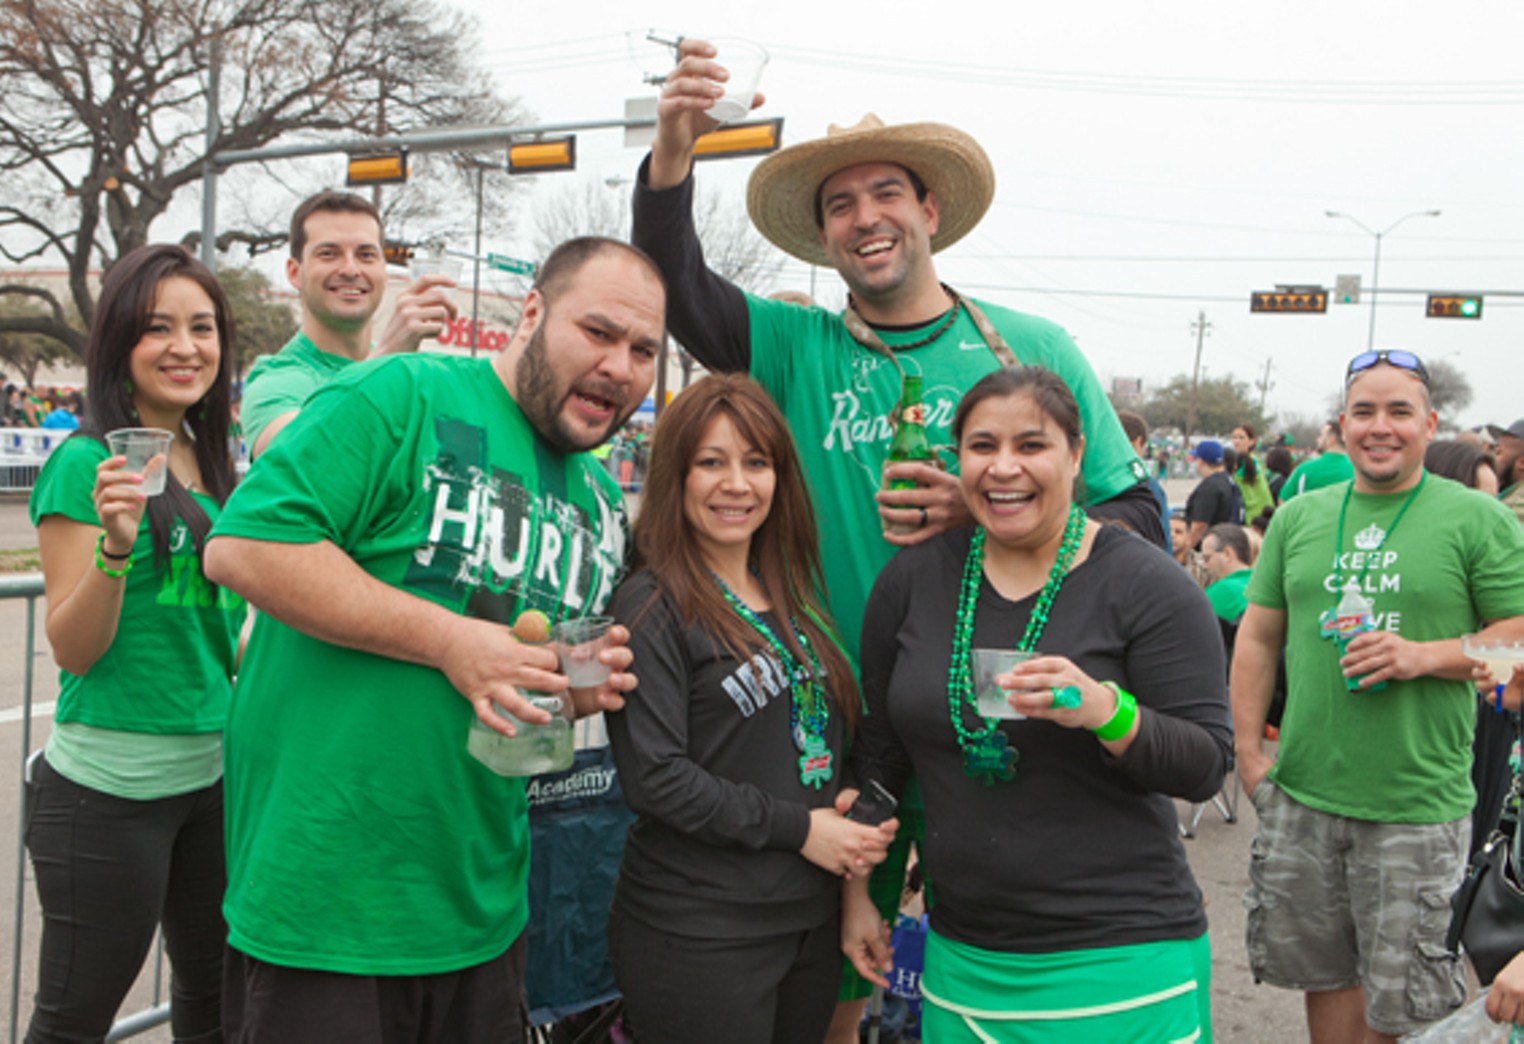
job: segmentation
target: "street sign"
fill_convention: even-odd
[[[509,273],[527,276],[533,276],[537,266],[532,262],[493,253],[488,253],[486,259],[488,265],[495,269]]]
[[[1335,302],[1342,304],[1358,304],[1360,299],[1361,283],[1361,277],[1358,273],[1353,275],[1340,275],[1336,277],[1336,285],[1334,295]]]

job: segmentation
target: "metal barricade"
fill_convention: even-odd
[[[20,750],[18,762],[21,786],[21,801],[26,802],[36,752],[32,751],[32,718],[34,707],[34,663],[36,644],[36,604],[44,595],[43,576],[39,573],[0,575],[0,599],[26,599]],[[15,1044],[21,1029],[20,1001],[26,886],[25,809],[18,819],[15,871],[15,885],[8,1041]],[[169,1003],[163,999],[163,955],[161,939],[156,948],[152,1001],[150,1007],[117,1020],[107,1037],[108,1041],[122,1040],[167,1022],[169,1018]]]
[[[64,430],[24,428],[0,428],[0,492],[27,492],[34,486],[39,471],[54,447],[63,441],[71,432]]]

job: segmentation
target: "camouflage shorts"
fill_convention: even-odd
[[[1287,988],[1316,992],[1364,986],[1366,1023],[1377,1032],[1399,1036],[1447,1014],[1464,1002],[1465,982],[1461,960],[1443,948],[1450,916],[1449,899],[1462,878],[1469,835],[1469,817],[1442,824],[1389,824],[1352,819],[1307,808],[1265,779],[1250,796],[1260,821],[1251,849],[1249,889],[1246,894],[1248,958],[1255,980]]]

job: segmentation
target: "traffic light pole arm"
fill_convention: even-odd
[[[1368,349],[1373,348],[1377,313],[1382,239],[1410,218],[1422,216],[1427,217],[1438,217],[1442,212],[1437,209],[1421,211],[1414,211],[1403,215],[1378,233],[1350,214],[1331,210],[1325,211],[1326,216],[1332,218],[1341,218],[1349,221],[1374,238],[1375,243],[1372,282],[1370,293],[1371,305],[1368,335]]]

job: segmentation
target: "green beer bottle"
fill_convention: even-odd
[[[903,377],[902,394],[896,410],[897,425],[888,452],[889,462],[916,461],[929,461],[932,456],[932,448],[925,431],[922,398],[922,376],[908,374]],[[896,479],[888,482],[887,488],[892,490],[913,489],[919,486],[914,480]],[[914,524],[891,523],[887,527],[891,532],[902,535],[915,532],[919,527]]]

